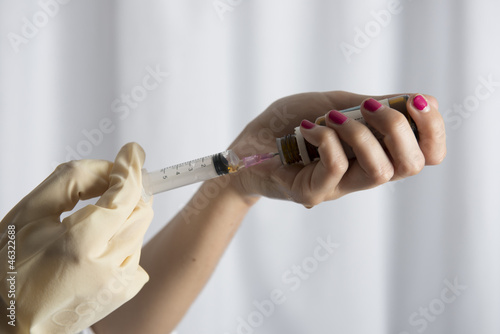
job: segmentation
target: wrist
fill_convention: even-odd
[[[248,194],[244,192],[238,187],[231,183],[230,183],[227,190],[229,195],[235,197],[241,202],[249,209],[255,204],[256,204],[261,197],[260,195]]]
[[[217,200],[221,200],[228,201],[236,207],[244,209],[250,209],[262,197],[258,195],[248,194],[241,185],[238,175],[226,175],[218,178],[205,181],[202,185],[199,190],[205,197],[212,198],[217,198]]]

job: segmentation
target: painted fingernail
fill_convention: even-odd
[[[311,129],[315,127],[315,124],[305,119],[301,122],[301,126],[306,129]]]
[[[348,117],[336,110],[331,110],[328,114],[329,119],[334,123],[340,125],[344,124],[348,119]]]
[[[413,100],[413,104],[415,107],[417,109],[422,112],[426,112],[430,110],[430,108],[425,98],[421,95],[416,95]]]
[[[372,98],[371,98],[367,100],[366,100],[363,105],[365,109],[371,112],[375,112],[377,110],[383,105],[376,100]]]

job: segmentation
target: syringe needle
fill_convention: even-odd
[[[250,167],[271,159],[280,153],[267,153],[265,154],[258,154],[242,158],[241,160],[242,162],[241,167]]]

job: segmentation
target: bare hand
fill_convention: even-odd
[[[438,103],[433,96],[415,94],[411,95],[407,103],[407,109],[418,127],[419,141],[415,137],[406,118],[396,110],[383,106],[373,112],[366,109],[364,103],[370,97],[339,91],[319,93],[304,93],[283,98],[275,102],[249,124],[229,147],[240,157],[261,153],[277,152],[275,138],[290,134],[297,125],[301,124],[301,131],[305,139],[318,148],[320,159],[308,165],[295,165],[283,166],[277,157],[260,165],[241,171],[231,177],[231,184],[243,196],[262,196],[295,201],[309,208],[324,201],[333,200],[352,192],[372,188],[392,180],[398,180],[419,173],[425,165],[435,165],[441,163],[446,154],[446,140],[444,122],[438,111]],[[362,104],[361,110],[366,122],[380,132],[383,136],[384,146],[378,141],[368,127],[352,119],[345,120],[342,124],[338,124],[340,116],[331,109],[341,110]],[[312,121],[326,114],[326,126],[317,125],[307,130],[308,121],[300,123],[304,119]],[[356,159],[348,159],[342,147],[341,141],[347,143],[354,151]],[[380,100],[389,96],[377,96],[374,100]],[[337,123],[332,121],[337,114]]]

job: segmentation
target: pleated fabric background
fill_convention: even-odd
[[[113,159],[121,146],[130,141],[141,143],[147,154],[145,167],[152,170],[224,150],[247,124],[277,98],[306,91],[343,90],[366,94],[421,92],[437,96],[447,125],[448,155],[442,165],[425,168],[419,175],[322,204],[309,211],[294,203],[263,199],[249,213],[205,289],[177,328],[176,334],[233,333],[402,333],[500,334],[500,130],[500,20],[500,2],[491,0],[266,1],[262,0],[179,1],[34,1],[0,0],[0,213],[2,217],[60,163],[74,158]],[[161,229],[189,199],[199,184],[155,196],[155,217],[146,239]],[[330,240],[339,246],[323,263],[312,259],[320,240]],[[279,305],[266,303],[277,290],[282,292]],[[142,82],[152,72],[154,80]]]

